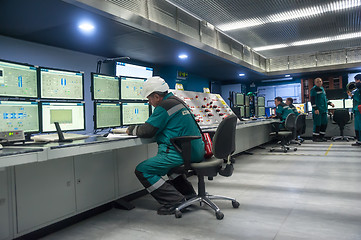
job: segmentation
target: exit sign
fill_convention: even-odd
[[[188,73],[187,72],[177,71],[177,78],[179,79],[183,79],[184,80],[188,78]]]

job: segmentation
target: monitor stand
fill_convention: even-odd
[[[70,139],[65,139],[62,132],[60,127],[59,122],[54,122],[57,132],[59,140],[57,141],[60,142],[71,142],[74,140]]]

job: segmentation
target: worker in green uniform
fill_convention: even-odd
[[[310,92],[312,108],[313,124],[313,141],[316,142],[324,142],[328,140],[324,137],[326,130],[328,121],[327,117],[328,109],[328,105],[330,105],[334,107],[333,103],[327,100],[325,91],[323,87],[322,86],[323,83],[321,78],[316,78],[314,81],[315,86],[312,88]]]
[[[275,132],[277,132],[281,129],[283,129],[285,128],[284,124],[286,119],[288,115],[293,113],[292,109],[288,108],[290,107],[284,103],[282,97],[276,97],[274,100],[276,108],[276,115],[271,116],[271,118],[277,118],[281,120],[279,121],[281,122],[272,124],[272,128],[273,127]]]
[[[352,92],[348,91],[347,92],[350,97],[352,97],[353,101],[353,110],[352,108],[355,117],[354,118],[355,130],[356,138],[356,142],[351,145],[354,146],[361,146],[361,114],[359,110],[359,106],[361,105],[361,74],[357,74],[354,78],[355,79],[356,89],[353,91]]]
[[[173,138],[183,136],[201,136],[200,132],[193,117],[188,109],[182,104],[182,100],[176,97],[172,93],[168,93],[169,87],[167,83],[160,77],[150,77],[145,82],[141,94],[148,99],[150,104],[155,108],[153,113],[143,125],[131,126],[127,129],[127,134],[145,138],[155,137],[158,147],[158,152],[156,156],[148,159],[139,164],[136,168],[135,173],[142,184],[147,190],[162,206],[158,209],[157,213],[161,215],[166,215],[173,214],[177,206],[185,201],[186,194],[194,196],[195,192],[190,182],[188,182],[185,176],[180,174],[173,174],[168,176],[170,180],[166,181],[161,177],[169,173],[170,169],[185,164],[181,155],[169,141]],[[191,141],[191,162],[199,162],[203,160],[204,152],[204,144],[201,138]]]
[[[290,108],[290,110],[291,108],[293,112],[297,117],[299,114],[299,113],[297,109],[293,104],[293,98],[290,97],[286,99],[286,106],[287,104]]]

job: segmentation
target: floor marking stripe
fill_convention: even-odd
[[[331,143],[325,154],[326,157],[328,153],[333,145],[332,143]]]

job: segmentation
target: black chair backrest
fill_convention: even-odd
[[[333,116],[333,120],[340,126],[344,126],[349,122],[350,118],[349,111],[346,109],[336,109],[334,112]]]
[[[307,115],[303,114],[299,114],[296,118],[295,127],[297,132],[301,132],[304,127],[305,123],[305,116]]]
[[[285,128],[288,130],[293,130],[295,126],[295,115],[296,114],[290,113],[287,117],[285,121]]]
[[[222,121],[219,125],[213,138],[213,146],[212,151],[215,157],[219,159],[224,159],[226,158],[235,151],[235,137],[236,129],[237,117],[234,115],[230,115]]]

